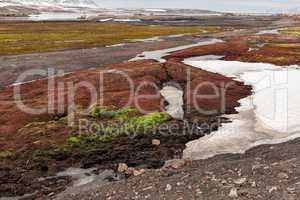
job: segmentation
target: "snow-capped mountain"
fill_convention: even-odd
[[[26,4],[41,5],[54,6],[58,6],[75,7],[97,7],[97,4],[92,0],[16,0]]]
[[[37,7],[79,7],[95,8],[99,6],[92,0],[0,0],[0,7],[11,6],[21,6],[28,7],[32,6]]]
[[[32,15],[36,15],[41,13],[50,12],[68,12],[68,13],[72,12],[74,13],[86,11],[88,12],[99,9],[98,5],[92,0],[0,0],[0,17],[24,17]]]

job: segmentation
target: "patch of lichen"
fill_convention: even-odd
[[[159,26],[134,25],[126,24],[109,23],[85,22],[32,22],[22,23],[12,22],[10,23],[4,23],[0,24],[0,55],[12,55],[36,52],[41,52],[66,49],[71,49],[90,48],[121,43],[130,39],[142,39],[157,36],[162,36],[178,34],[195,33],[195,34],[219,32],[223,29],[216,27],[209,27],[205,26],[199,27],[195,26],[189,27]]]

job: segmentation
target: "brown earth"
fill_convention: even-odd
[[[186,86],[188,73],[191,74],[190,86],[192,91],[191,96],[199,83],[200,84],[204,81],[210,81],[216,85],[219,90],[223,89],[222,86],[231,83],[233,84],[226,93],[226,107],[225,112],[230,113],[234,112],[234,107],[238,106],[237,100],[250,95],[250,87],[220,75],[193,68],[179,63],[169,62],[163,65],[155,61],[147,60],[131,62],[109,66],[105,69],[98,70],[80,71],[61,77],[55,77],[55,83],[71,83],[75,86],[82,81],[93,85],[98,95],[97,101],[102,102],[106,106],[115,106],[119,108],[124,107],[128,102],[130,95],[130,88],[127,80],[124,76],[114,73],[116,69],[130,77],[133,83],[134,89],[136,93],[133,99],[128,106],[137,107],[140,111],[153,112],[162,110],[163,100],[159,93],[158,89],[162,87],[163,83],[170,81],[174,81],[180,83],[183,89],[186,90]],[[1,146],[2,150],[9,148],[8,139],[13,139],[16,131],[31,122],[46,119],[51,119],[57,116],[61,116],[66,114],[70,105],[67,101],[61,100],[67,100],[69,88],[65,87],[60,93],[61,97],[60,101],[57,97],[59,88],[55,87],[48,92],[48,81],[44,79],[20,85],[22,101],[25,105],[35,109],[47,108],[48,102],[48,95],[54,95],[53,111],[47,110],[43,113],[35,115],[26,113],[18,109],[13,95],[15,86],[9,87],[0,92],[0,100],[1,102],[0,109],[3,113],[0,118]],[[192,109],[198,106],[206,110],[211,109],[222,110],[219,96],[209,101],[198,98],[195,104],[190,101],[194,98],[185,95],[187,105],[191,105]],[[78,87],[74,97],[76,106],[87,107],[90,100],[90,93],[85,87]],[[197,90],[195,94],[214,94],[211,88],[203,87]],[[103,93],[100,89],[100,74],[105,72],[103,82]],[[153,98],[137,98],[140,95],[157,95]],[[58,112],[59,107],[65,108]],[[143,86],[138,90],[138,86]],[[46,114],[51,112],[54,114]],[[153,87],[154,84],[157,88]]]
[[[54,179],[39,181],[38,177],[52,176],[63,169],[71,166],[76,167],[94,167],[116,169],[116,164],[122,162],[128,163],[130,167],[142,166],[146,168],[157,168],[162,166],[166,160],[181,157],[185,144],[204,135],[191,132],[187,135],[147,135],[135,138],[119,138],[113,142],[105,143],[89,157],[80,151],[72,153],[72,157],[61,153],[49,159],[45,159],[36,155],[37,151],[43,152],[56,146],[64,144],[72,129],[65,125],[60,123],[60,119],[68,114],[67,108],[72,105],[67,102],[68,92],[72,90],[68,88],[61,89],[61,97],[66,101],[58,100],[57,85],[50,92],[50,96],[54,96],[54,108],[52,114],[41,113],[36,115],[25,113],[18,109],[13,94],[15,86],[8,87],[0,92],[0,109],[3,114],[0,118],[0,153],[8,150],[14,154],[13,159],[6,159],[0,162],[0,168],[2,173],[0,177],[1,195],[7,196],[28,194],[38,191],[32,198],[42,195],[47,195],[53,192],[57,193],[65,188],[70,181],[67,176]],[[109,66],[99,69],[84,71],[79,71],[60,77],[55,77],[56,83],[73,84],[75,85],[84,82],[94,85],[95,91],[98,95],[97,101],[106,106],[115,106],[120,109],[127,104],[130,94],[130,88],[125,77],[114,72],[124,73],[131,79],[134,87],[135,94],[132,101],[127,105],[135,107],[141,112],[154,112],[163,110],[164,100],[158,93],[164,84],[170,81],[178,83],[185,93],[185,104],[186,115],[190,120],[217,124],[216,129],[220,124],[216,116],[205,116],[201,113],[195,114],[195,108],[200,107],[205,110],[213,109],[217,111],[215,115],[235,112],[234,108],[239,105],[238,100],[251,94],[251,88],[229,78],[171,61],[164,64],[151,60],[142,60],[144,61],[128,62]],[[48,100],[48,80],[44,79],[20,85],[22,100],[24,104],[33,108],[47,108]],[[225,91],[226,106],[222,109],[221,96],[208,100],[199,97],[192,101],[194,95],[212,95],[216,92],[210,87],[205,86],[198,88],[196,87],[205,81],[209,81],[217,87],[218,92]],[[89,106],[90,94],[86,88],[80,87],[75,91],[75,106],[84,108]],[[155,137],[163,143],[157,147],[150,144]],[[177,121],[172,122],[180,125],[176,133],[182,133],[183,122]],[[152,98],[138,98],[139,94],[156,96]],[[102,84],[100,80],[100,73],[105,73]],[[223,88],[230,83],[230,88]],[[138,91],[138,87],[143,83],[142,87]],[[100,85],[104,87],[100,92]],[[59,106],[65,109],[58,110]],[[207,129],[206,133],[212,131]]]

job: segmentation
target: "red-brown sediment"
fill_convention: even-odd
[[[300,37],[296,35],[280,35],[269,34],[265,35],[252,35],[240,37],[233,38],[229,40],[222,43],[218,43],[210,45],[198,46],[178,51],[172,53],[166,57],[169,60],[182,60],[185,58],[201,56],[208,55],[220,55],[225,56],[224,59],[227,60],[233,60],[247,62],[260,62],[269,63],[282,66],[287,65],[300,64],[300,59],[299,55],[300,47],[298,46],[294,47],[292,46],[284,47],[276,46],[276,44],[292,44],[300,42]],[[253,49],[250,51],[248,50]]]
[[[181,60],[185,58],[200,56],[209,55],[225,55],[223,56],[230,55],[240,55],[248,51],[249,47],[249,46],[244,38],[237,38],[231,40],[227,42],[222,42],[209,45],[198,46],[186,49],[173,52],[173,53],[166,57],[168,59],[179,59]]]
[[[83,82],[88,83],[94,86],[98,95],[97,101],[103,103],[102,105],[108,106],[112,105],[117,107],[130,106],[136,107],[147,112],[162,111],[164,99],[159,95],[159,90],[162,86],[162,84],[171,80],[179,83],[185,92],[185,105],[191,109],[200,108],[204,110],[214,109],[221,113],[223,112],[230,113],[234,112],[234,108],[238,105],[238,100],[250,94],[251,88],[229,78],[213,73],[191,67],[178,62],[168,61],[165,65],[152,60],[141,60],[143,61],[129,62],[109,66],[104,69],[100,69],[85,71],[80,71],[60,77],[55,78],[56,83],[63,82],[65,86],[61,93],[65,101],[58,102],[57,95],[57,86],[54,91],[50,91],[54,96],[54,111],[51,115],[46,112],[36,115],[26,113],[20,110],[17,106],[13,94],[15,86],[8,87],[0,92],[0,109],[2,113],[0,120],[0,131],[1,135],[0,146],[2,150],[15,145],[9,143],[20,128],[33,121],[39,121],[42,119],[50,119],[54,116],[65,114],[69,105],[67,101],[68,93],[67,84],[75,85]],[[44,79],[20,85],[21,90],[22,102],[32,108],[47,108],[48,102],[48,80]],[[209,82],[214,84],[219,92],[227,85],[231,84],[224,97],[225,99],[225,110],[222,109],[221,98],[220,96],[210,99],[199,96],[193,102],[193,94],[199,94],[204,95],[208,94],[212,95],[216,93],[211,86],[205,86],[197,87],[204,82]],[[83,87],[76,89],[74,101],[77,106],[85,107],[89,106],[90,100],[90,91]],[[126,105],[130,96],[132,93],[129,86],[127,78],[117,73],[124,73],[132,80],[135,94],[130,104]],[[58,106],[63,107],[65,112],[58,113]],[[152,97],[138,98],[139,94],[148,95]],[[103,82],[100,82],[100,73],[104,74]],[[100,91],[100,85],[103,85],[103,91]],[[142,84],[142,88],[138,89]]]

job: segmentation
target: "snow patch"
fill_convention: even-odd
[[[57,13],[49,12],[45,12],[37,15],[31,15],[29,16],[29,20],[37,21],[52,20],[76,20],[83,16],[82,15],[81,13],[69,13],[65,12]]]
[[[258,35],[273,34],[278,34],[276,35],[280,34],[279,29],[276,29],[272,30],[266,30],[260,31],[256,34]]]
[[[142,20],[138,19],[114,19],[115,22],[139,22]]]
[[[121,47],[127,45],[124,43],[118,43],[120,44],[108,45],[104,47]]]
[[[165,86],[160,92],[164,99],[170,104],[166,106],[166,113],[167,113],[171,116],[176,119],[183,119],[184,115],[183,104],[183,91],[173,86]]]
[[[300,137],[300,106],[299,102],[300,96],[300,88],[297,83],[300,76],[300,71],[297,65],[280,67],[275,65],[263,63],[249,63],[234,61],[212,60],[201,60],[201,57],[197,62],[194,57],[193,59],[185,59],[183,63],[205,70],[217,73],[240,80],[253,87],[253,95],[239,101],[241,106],[235,109],[240,113],[228,116],[232,121],[232,123],[223,124],[218,131],[194,141],[188,143],[184,153],[184,158],[197,159],[205,159],[219,154],[232,153],[243,153],[247,150],[258,145],[265,144],[275,144],[285,142],[295,138]]]
[[[165,49],[153,51],[146,51],[138,55],[134,58],[133,58],[128,61],[134,61],[147,59],[151,59],[156,60],[162,63],[166,62],[166,61],[163,57],[167,56],[168,55],[173,52],[189,48],[197,46],[200,46],[213,44],[225,41],[218,39],[210,39],[210,40],[198,42],[199,43],[188,45],[180,46],[172,48]]]
[[[106,18],[104,19],[100,19],[99,22],[103,22],[112,21],[114,19],[112,18]]]
[[[144,9],[145,11],[150,12],[167,12],[167,10],[161,9]]]
[[[156,36],[158,37],[154,37],[143,39],[133,39],[129,41],[136,42],[152,42],[163,41],[162,37],[160,37]]]

